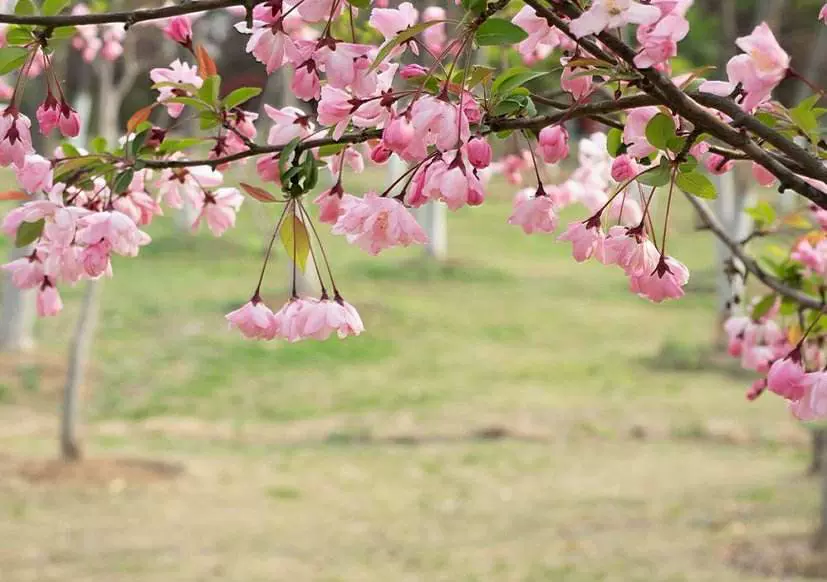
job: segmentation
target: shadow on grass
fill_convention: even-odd
[[[650,370],[659,371],[688,372],[712,372],[721,373],[740,381],[748,381],[753,379],[753,375],[739,366],[738,362],[723,351],[712,346],[689,345],[675,340],[666,340],[656,355],[642,358],[641,363]]]

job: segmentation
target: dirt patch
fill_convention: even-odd
[[[87,459],[75,462],[67,462],[55,459],[49,460],[27,460],[19,462],[14,473],[30,483],[45,483],[68,484],[84,486],[123,487],[130,485],[140,485],[173,479],[184,473],[183,465],[161,461],[141,459]]]
[[[746,572],[776,578],[795,576],[818,579],[827,579],[827,553],[813,550],[812,535],[797,535],[770,539],[742,541],[732,545],[728,550],[730,562],[736,567]]]

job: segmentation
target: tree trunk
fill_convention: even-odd
[[[827,550],[827,463],[823,455],[827,455],[827,447],[822,447],[821,472],[821,494],[819,514],[819,527],[814,536],[813,545],[816,550],[821,551]]]
[[[827,429],[823,428],[815,428],[811,430],[811,438],[812,450],[811,462],[808,470],[808,474],[813,475],[818,475],[822,472],[824,464],[825,445],[827,444]]]
[[[10,273],[6,273],[3,278],[2,306],[0,306],[0,351],[17,352],[29,350],[34,346],[33,331],[35,316],[34,302],[35,296],[35,291],[18,289],[12,282]],[[31,253],[32,247],[12,248],[9,260],[13,260],[24,257]]]
[[[65,461],[75,461],[81,458],[81,450],[78,437],[80,389],[83,384],[89,357],[89,352],[94,335],[98,317],[100,280],[89,280],[86,285],[82,303],[71,345],[61,413],[60,440],[60,450],[61,458]]]

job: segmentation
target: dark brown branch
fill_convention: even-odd
[[[674,84],[671,80],[656,69],[638,69],[634,63],[636,54],[634,50],[612,34],[604,31],[596,37],[623,61],[640,73],[643,78],[639,84],[641,89],[693,124],[697,129],[701,129],[732,147],[742,151],[755,161],[762,165],[780,180],[781,188],[791,188],[822,208],[827,209],[827,193],[812,186],[751,139],[748,134],[732,127],[711,114]],[[781,144],[785,141],[783,152],[797,163],[799,167],[806,170],[809,177],[827,182],[827,168],[812,163],[812,155],[756,120],[763,128],[761,132],[773,132],[773,142]],[[580,8],[566,0],[556,3],[553,9],[542,4],[540,0],[524,0],[551,24],[570,35],[567,24],[554,11],[558,10],[571,18],[575,18],[581,14]],[[580,39],[581,46],[585,44],[589,39]],[[742,112],[743,116],[752,117]]]
[[[87,25],[114,23],[123,23],[128,27],[140,22],[163,19],[183,15],[237,6],[254,6],[262,3],[266,0],[193,0],[188,2],[182,2],[176,5],[157,8],[150,8],[94,14],[62,15],[49,16],[23,15],[0,13],[0,23],[41,26],[53,28],[64,26]]]
[[[745,251],[742,245],[738,242],[731,238],[705,202],[692,195],[685,195],[708,229],[712,231],[742,263],[747,271],[753,274],[768,287],[782,296],[791,299],[803,307],[825,312],[825,304],[819,299],[789,286],[765,270],[751,257]]]

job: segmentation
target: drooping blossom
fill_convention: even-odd
[[[790,356],[776,360],[769,369],[767,376],[767,386],[769,390],[789,400],[799,400],[804,396],[806,372],[802,366],[801,362],[800,353],[795,349]]]
[[[236,214],[244,201],[244,197],[236,188],[226,187],[210,191],[204,191],[197,207],[199,213],[193,225],[193,231],[198,228],[202,219],[206,221],[208,227],[214,236],[220,236],[235,224]]]
[[[684,295],[684,287],[689,281],[689,271],[687,267],[672,257],[661,255],[654,272],[630,275],[630,289],[639,295],[657,303],[667,299],[677,299]]]
[[[603,244],[605,239],[605,235],[602,230],[599,217],[592,217],[584,221],[572,222],[568,226],[565,232],[558,237],[558,241],[567,241],[572,243],[572,256],[578,262],[583,262],[594,256],[600,259],[603,255]]]
[[[272,340],[278,335],[280,331],[278,322],[273,312],[256,296],[241,307],[229,313],[225,316],[230,327],[239,330],[247,339]]]
[[[20,185],[26,192],[33,193],[51,190],[53,177],[52,165],[50,161],[37,154],[29,154],[25,156],[23,165],[14,167],[17,180]]]
[[[192,49],[192,25],[190,20],[186,15],[182,15],[171,18],[163,30],[167,37],[186,48]]]
[[[491,146],[485,138],[478,136],[471,139],[467,144],[467,151],[469,163],[476,169],[486,169],[491,163],[493,155]]]
[[[568,138],[568,133],[566,129],[559,125],[544,127],[540,132],[538,139],[540,155],[545,162],[550,164],[554,164],[559,162],[567,157],[569,153]]]
[[[33,152],[30,130],[31,124],[29,118],[21,113],[14,107],[9,105],[0,116],[0,165],[5,166],[13,164],[21,168],[25,162],[25,156]]]
[[[540,188],[536,192],[529,189],[518,192],[514,200],[512,213],[508,220],[509,224],[520,226],[526,234],[532,234],[536,232],[553,233],[557,227],[557,217],[552,199]]]
[[[395,246],[408,246],[412,244],[423,244],[427,242],[427,236],[410,212],[400,203],[393,199],[377,196],[375,192],[371,192],[349,204],[332,229],[333,234],[346,235],[347,239],[369,253],[375,255],[387,248]]]

